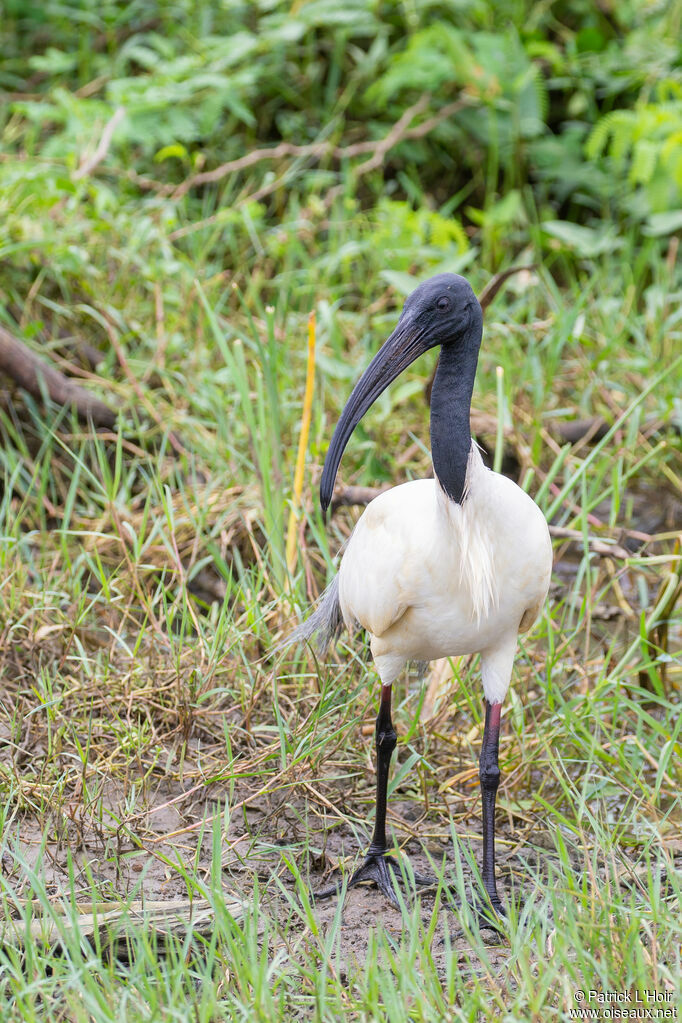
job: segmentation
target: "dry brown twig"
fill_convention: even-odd
[[[528,264],[530,265],[515,266],[495,274],[485,286],[481,292],[479,299],[480,306],[484,312],[494,299],[500,290],[502,286],[510,277],[522,272],[530,273],[536,269],[536,264]]]
[[[361,506],[369,504],[373,499],[386,490],[390,488],[390,484],[380,488],[357,486],[344,486],[336,487],[334,491],[331,503],[331,511],[332,513],[341,507],[348,506]]]
[[[468,102],[466,98],[461,98],[446,105],[419,125],[409,127],[414,118],[424,111],[430,99],[429,94],[424,93],[417,102],[408,108],[382,139],[366,140],[346,146],[340,146],[328,140],[299,145],[288,142],[282,142],[273,147],[257,149],[208,171],[199,172],[177,186],[165,184],[130,173],[131,178],[141,189],[158,191],[161,195],[170,195],[177,200],[193,188],[220,181],[230,174],[239,172],[265,161],[283,159],[289,157],[296,159],[319,158],[328,156],[340,161],[371,153],[370,158],[353,169],[356,175],[360,176],[380,166],[388,151],[402,141],[424,137],[445,120],[464,107]]]
[[[103,129],[98,145],[92,154],[86,158],[82,157],[79,167],[72,175],[73,181],[78,181],[89,175],[106,157],[116,128],[124,116],[126,110],[122,107],[118,107]]]
[[[601,415],[584,419],[577,419],[553,423],[552,428],[553,432],[557,434],[561,441],[576,444],[580,442],[598,442],[605,436],[610,426]]]
[[[383,139],[378,140],[373,147],[372,155],[365,161],[354,168],[353,173],[357,177],[377,168],[382,164],[387,153],[399,143],[409,137],[408,127],[416,117],[425,110],[429,100],[428,94],[423,94],[417,102],[405,110],[399,119],[393,126]],[[457,101],[453,106],[458,109],[461,105],[461,101]],[[442,116],[434,124],[440,121]]]
[[[461,99],[445,106],[439,112],[413,128],[407,127],[428,103],[428,94],[423,94],[419,101],[406,110],[383,139],[358,143],[345,147],[336,147],[327,142],[298,146],[288,143],[282,143],[277,147],[259,150],[207,172],[203,172],[189,179],[172,192],[174,199],[184,195],[187,189],[197,185],[219,180],[228,174],[277,156],[292,155],[297,157],[314,156],[319,157],[327,152],[341,160],[367,152],[374,153],[370,158],[351,170],[356,181],[365,174],[381,165],[390,149],[402,141],[424,137],[435,127],[465,105],[466,101]],[[286,185],[290,171],[289,167],[274,180],[263,185],[255,191],[241,197],[235,206],[240,207],[249,202],[257,202]],[[173,241],[218,222],[223,213],[219,212],[200,221],[179,228],[170,234],[169,238]],[[345,186],[338,185],[328,190],[324,198],[325,207],[329,207]],[[139,187],[148,187],[149,181],[138,180]]]

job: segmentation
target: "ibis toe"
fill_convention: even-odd
[[[355,887],[360,883],[373,882],[387,899],[399,909],[399,902],[395,888],[395,879],[404,880],[405,876],[400,864],[395,858],[382,852],[369,852],[362,863],[355,871],[347,884],[348,889]],[[417,887],[433,887],[438,883],[436,878],[416,872],[411,872],[411,877]],[[321,891],[313,893],[315,899],[323,899],[340,893],[342,884],[333,884]]]

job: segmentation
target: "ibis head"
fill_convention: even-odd
[[[396,328],[382,346],[354,388],[344,408],[333,435],[326,457],[320,485],[320,498],[323,511],[330,505],[339,464],[347,443],[355,428],[366,412],[390,383],[422,354],[437,346],[462,354],[462,365],[473,365],[474,373],[482,329],[482,314],[480,304],[466,279],[456,274],[444,273],[433,277],[418,286],[406,300]]]

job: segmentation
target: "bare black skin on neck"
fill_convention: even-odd
[[[443,344],[432,390],[430,426],[433,465],[435,474],[442,488],[450,499],[461,505],[464,496],[468,460],[471,446],[470,419],[471,400],[482,333],[482,316],[479,304],[475,302],[470,305],[470,319],[469,328],[458,342]]]

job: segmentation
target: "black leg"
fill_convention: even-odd
[[[386,821],[388,779],[391,758],[397,743],[397,737],[391,720],[391,686],[383,686],[380,707],[376,721],[375,736],[377,756],[377,782],[375,826],[371,843],[363,863],[349,879],[348,889],[362,882],[372,881],[394,905],[399,906],[395,888],[395,877],[401,878],[400,866],[394,857],[387,856]],[[501,704],[491,704],[486,700],[484,731],[479,763],[479,772],[482,802],[483,854],[481,871],[486,900],[475,900],[479,926],[498,929],[490,912],[504,916],[505,910],[497,891],[495,873],[495,804],[500,774],[498,762]],[[434,887],[438,883],[436,878],[414,873],[414,881],[420,886]],[[313,894],[316,899],[326,898],[339,893],[341,887],[338,883]]]
[[[364,861],[348,881],[348,889],[363,881],[373,881],[394,905],[399,906],[394,884],[394,875],[401,876],[399,864],[395,858],[385,855],[387,850],[386,827],[387,793],[390,763],[393,752],[397,744],[397,736],[392,724],[391,713],[392,686],[382,686],[380,709],[376,720],[375,737],[377,760],[376,814],[372,840]],[[335,884],[313,895],[316,899],[325,898],[338,893],[341,887]],[[437,883],[436,879],[415,873],[414,878],[416,883],[423,886],[431,886]]]
[[[491,704],[485,700],[485,724],[479,763],[479,770],[482,804],[483,851],[481,875],[485,891],[492,907],[496,913],[504,914],[504,910],[497,891],[495,873],[495,804],[500,775],[498,760],[501,704]]]
[[[392,685],[382,687],[380,707],[375,726],[375,740],[377,760],[376,812],[374,832],[368,855],[377,855],[384,854],[387,848],[386,830],[387,793],[390,762],[397,743],[397,736],[392,724],[391,711]]]

